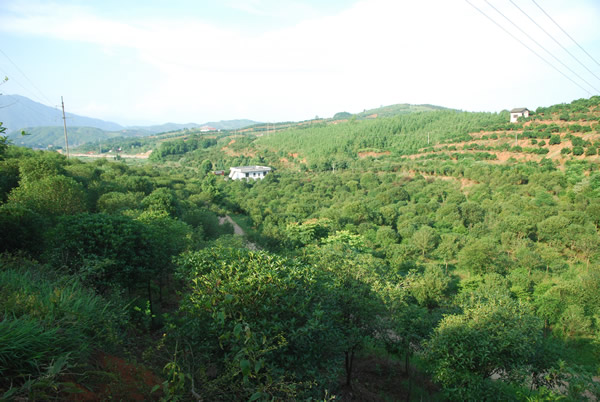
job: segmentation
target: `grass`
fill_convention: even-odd
[[[75,279],[60,276],[40,264],[22,258],[2,255],[0,261],[0,315],[0,399],[18,395],[44,399],[45,392],[61,388],[60,377],[67,370],[84,367],[88,362],[95,349],[113,345],[118,341],[120,319],[118,310],[104,299],[85,288]]]
[[[253,227],[253,223],[252,220],[249,216],[245,215],[234,214],[229,216],[243,229],[247,236],[248,235],[255,234],[257,230]]]

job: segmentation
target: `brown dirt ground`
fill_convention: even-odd
[[[128,362],[121,358],[100,352],[95,359],[98,367],[97,371],[103,373],[102,379],[97,386],[91,389],[87,389],[78,384],[74,384],[81,392],[68,395],[64,395],[64,400],[79,401],[99,401],[112,400],[135,401],[159,400],[162,395],[160,389],[151,394],[152,387],[163,383],[155,374],[144,368]]]

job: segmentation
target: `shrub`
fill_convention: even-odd
[[[559,135],[552,135],[549,142],[549,145],[556,145],[561,143],[561,140]]]

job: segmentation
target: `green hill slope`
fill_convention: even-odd
[[[61,148],[65,146],[64,127],[34,127],[23,129],[28,135],[22,136],[19,131],[11,133],[8,137],[15,145],[31,147],[32,148]],[[69,146],[75,147],[85,143],[103,141],[120,136],[124,136],[122,132],[109,132],[98,128],[88,127],[68,127],[68,134]]]
[[[378,108],[366,110],[356,114],[357,118],[391,117],[410,113],[434,111],[447,110],[453,110],[444,107],[426,104],[421,105],[403,104],[393,104],[395,105],[382,106]]]

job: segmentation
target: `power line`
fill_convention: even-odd
[[[567,36],[585,53],[600,67],[600,63],[593,58],[584,48],[564,30],[544,9],[543,10],[535,0],[531,0],[549,19]]]
[[[574,55],[552,35],[548,32],[523,10],[512,0],[508,0],[528,18],[541,30],[548,36],[556,43],[575,60],[591,74],[600,81],[600,78]]]
[[[41,103],[45,102],[36,94],[28,88],[26,87],[17,80],[11,76],[9,77],[8,76],[11,74],[7,74],[5,70],[0,69],[0,73],[1,72],[6,76],[9,78],[9,82],[14,82],[22,88],[29,94],[31,98],[34,98]]]
[[[591,84],[577,73],[570,68],[557,57],[537,41],[521,28],[510,19],[504,14],[495,7],[487,0],[485,0],[486,3],[515,27],[529,39],[536,44],[545,51],[557,61],[564,67],[594,90],[596,93],[600,93],[600,91]]]
[[[48,103],[52,104],[52,100],[51,102],[44,94],[29,78],[18,66],[17,64],[13,62],[11,58],[1,49],[0,48],[0,53],[2,53],[15,67],[25,78],[38,92]]]
[[[465,1],[483,15],[500,28],[523,46],[533,53],[539,58],[562,75],[570,81],[576,85],[591,96],[593,96],[593,94],[583,87],[578,83],[564,73],[555,66],[540,55],[521,40],[505,28],[468,0]]]

